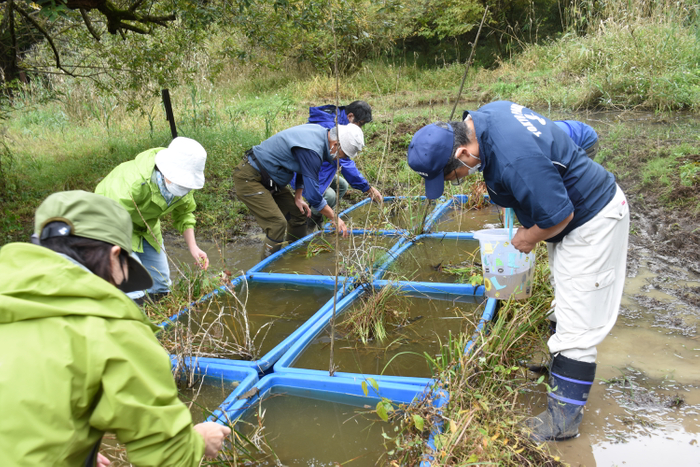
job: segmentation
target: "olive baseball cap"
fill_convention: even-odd
[[[133,227],[131,218],[126,209],[114,200],[98,194],[77,190],[55,193],[46,198],[38,208],[35,214],[35,236],[41,240],[52,237],[67,236],[81,237],[100,241],[120,247],[128,253],[129,279],[119,286],[120,290],[127,292],[149,289],[152,285],[152,278],[140,262],[133,257],[131,244]],[[66,225],[58,224],[58,228],[45,228],[51,222],[59,222]]]

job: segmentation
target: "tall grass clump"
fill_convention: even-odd
[[[409,416],[403,418],[401,432],[395,439],[399,446],[393,454],[402,465],[416,465],[423,450],[415,448],[435,429],[439,434],[435,438],[436,451],[430,451],[439,465],[562,466],[558,458],[550,454],[548,449],[529,440],[520,425],[525,416],[521,407],[522,394],[531,391],[540,381],[530,381],[525,370],[520,366],[522,361],[528,361],[532,355],[543,350],[547,327],[545,323],[553,295],[549,281],[549,270],[546,259],[546,248],[540,244],[537,251],[539,260],[535,274],[533,294],[529,300],[502,302],[497,315],[484,332],[479,333],[468,355],[464,353],[468,335],[451,338],[440,356],[431,360],[437,375],[432,397],[420,404],[409,407]],[[449,392],[449,400],[440,410],[432,404],[442,390]]]
[[[700,111],[700,43],[698,36],[700,25],[698,4],[689,1],[673,2],[633,2],[611,1],[604,3],[606,7],[591,15],[585,35],[569,32],[559,39],[545,44],[528,45],[522,54],[503,64],[496,70],[483,72],[487,100],[506,98],[531,105],[564,107],[576,109],[586,108],[646,109],[659,111],[682,110]]]
[[[343,314],[343,318],[337,326],[338,330],[347,337],[359,339],[364,345],[371,341],[383,341],[387,336],[387,329],[388,325],[399,326],[408,324],[408,309],[409,299],[403,295],[397,287],[388,285],[377,291],[370,290],[361,296],[357,307]]]

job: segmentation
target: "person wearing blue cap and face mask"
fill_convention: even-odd
[[[552,320],[556,322],[556,331],[547,342],[552,357],[547,410],[526,422],[530,436],[537,441],[566,439],[576,436],[596,370],[596,347],[611,330],[616,320],[624,286],[629,225],[629,213],[627,201],[612,174],[595,162],[554,122],[523,106],[508,101],[498,101],[464,113],[464,121],[427,125],[416,132],[408,149],[408,165],[425,179],[426,197],[433,199],[442,196],[446,180],[458,184],[471,174],[482,172],[491,200],[501,207],[512,208],[522,225],[512,239],[512,246],[527,254],[541,241],[546,241],[555,294]]]

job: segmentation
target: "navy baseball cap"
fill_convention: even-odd
[[[454,135],[452,127],[448,125],[449,129],[443,128],[435,124],[430,124],[418,130],[412,139],[408,149],[408,164],[411,168],[425,179],[426,197],[430,199],[440,198],[444,191],[444,169],[451,158],[454,144]]]

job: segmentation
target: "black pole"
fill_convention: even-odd
[[[170,97],[168,89],[162,89],[162,99],[166,114],[166,117],[169,123],[172,137],[174,140],[178,136],[174,118],[173,110],[172,109]]]

